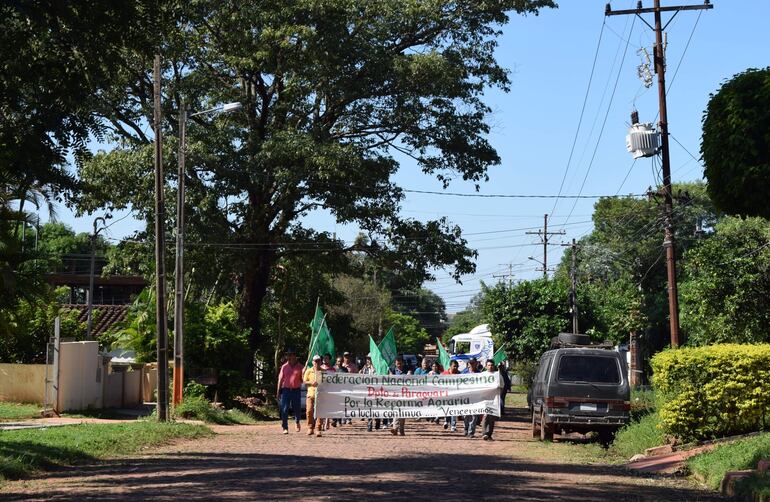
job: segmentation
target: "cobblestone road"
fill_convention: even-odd
[[[364,421],[332,430],[322,438],[306,436],[304,431],[281,436],[278,424],[216,427],[217,435],[210,438],[167,446],[148,455],[47,472],[45,478],[7,484],[0,494],[0,500],[104,500],[133,501],[145,499],[164,500],[394,500],[554,500],[717,500],[716,495],[698,489],[683,479],[642,477],[625,471],[622,467],[578,464],[556,460],[531,439],[524,412],[499,423],[494,442],[463,438],[462,433],[445,432],[439,425],[407,420],[406,437],[395,437],[383,430],[367,433]]]

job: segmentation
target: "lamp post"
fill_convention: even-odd
[[[183,384],[183,344],[184,322],[184,217],[186,136],[186,127],[187,119],[198,115],[233,112],[243,107],[240,102],[227,103],[213,108],[189,114],[183,101],[179,114],[179,143],[176,236],[175,287],[174,320],[174,357],[173,380],[173,404],[177,405],[182,402]]]
[[[97,229],[98,222],[101,221],[103,226],[106,222],[105,218],[101,217],[94,218],[93,227],[93,232],[90,238],[91,242],[90,272],[89,277],[89,286],[87,302],[87,325],[86,340],[91,340],[92,328],[92,319],[93,297],[94,284],[95,266],[95,258],[96,244],[98,233],[106,227],[104,227]]]

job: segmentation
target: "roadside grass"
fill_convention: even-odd
[[[736,470],[755,469],[760,459],[770,459],[770,433],[763,433],[756,436],[740,439],[734,442],[717,446],[712,450],[688,459],[687,464],[693,474],[704,482],[712,489],[717,489],[726,472]]]
[[[25,420],[35,418],[40,418],[42,409],[39,405],[35,404],[8,402],[0,402],[0,422],[5,421]]]
[[[174,410],[174,415],[179,418],[192,419],[214,424],[223,425],[247,425],[259,423],[257,419],[250,414],[236,409],[226,410],[221,409],[214,406],[205,398],[196,396],[197,397],[186,397]]]
[[[213,434],[207,427],[200,425],[177,423],[163,423],[147,420],[129,423],[111,424],[84,424],[35,429],[4,431],[0,432],[0,480],[21,478],[50,467],[68,465],[131,454],[148,447],[156,447],[176,439],[191,439],[203,437]]]
[[[610,448],[611,453],[626,460],[637,454],[644,453],[646,449],[662,445],[665,441],[665,434],[658,426],[661,422],[659,415],[655,412],[643,416],[637,421],[631,423],[617,432],[615,439]]]
[[[505,403],[505,407],[509,409],[512,408],[527,408],[527,397],[526,392],[520,393],[522,392],[512,391],[506,395]]]

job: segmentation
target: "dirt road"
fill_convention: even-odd
[[[0,493],[3,500],[264,500],[465,500],[471,499],[524,500],[718,500],[717,495],[699,489],[683,479],[645,477],[632,474],[620,467],[603,465],[587,465],[564,454],[575,445],[542,445],[532,441],[526,416],[522,412],[497,424],[494,442],[463,438],[461,431],[453,434],[432,423],[407,421],[406,437],[395,437],[383,430],[367,433],[364,421],[332,430],[322,438],[308,437],[305,432],[282,435],[278,424],[216,427],[217,435],[207,439],[167,446],[146,455],[52,471],[38,479],[7,484]]]

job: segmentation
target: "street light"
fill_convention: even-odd
[[[189,114],[183,101],[179,115],[179,145],[176,235],[175,289],[174,322],[174,358],[173,381],[173,404],[177,405],[182,402],[183,384],[183,333],[184,327],[183,323],[184,309],[184,258],[183,254],[184,244],[184,216],[185,182],[186,130],[187,118],[206,114],[227,113],[239,110],[243,105],[239,102],[231,102],[209,109]]]

